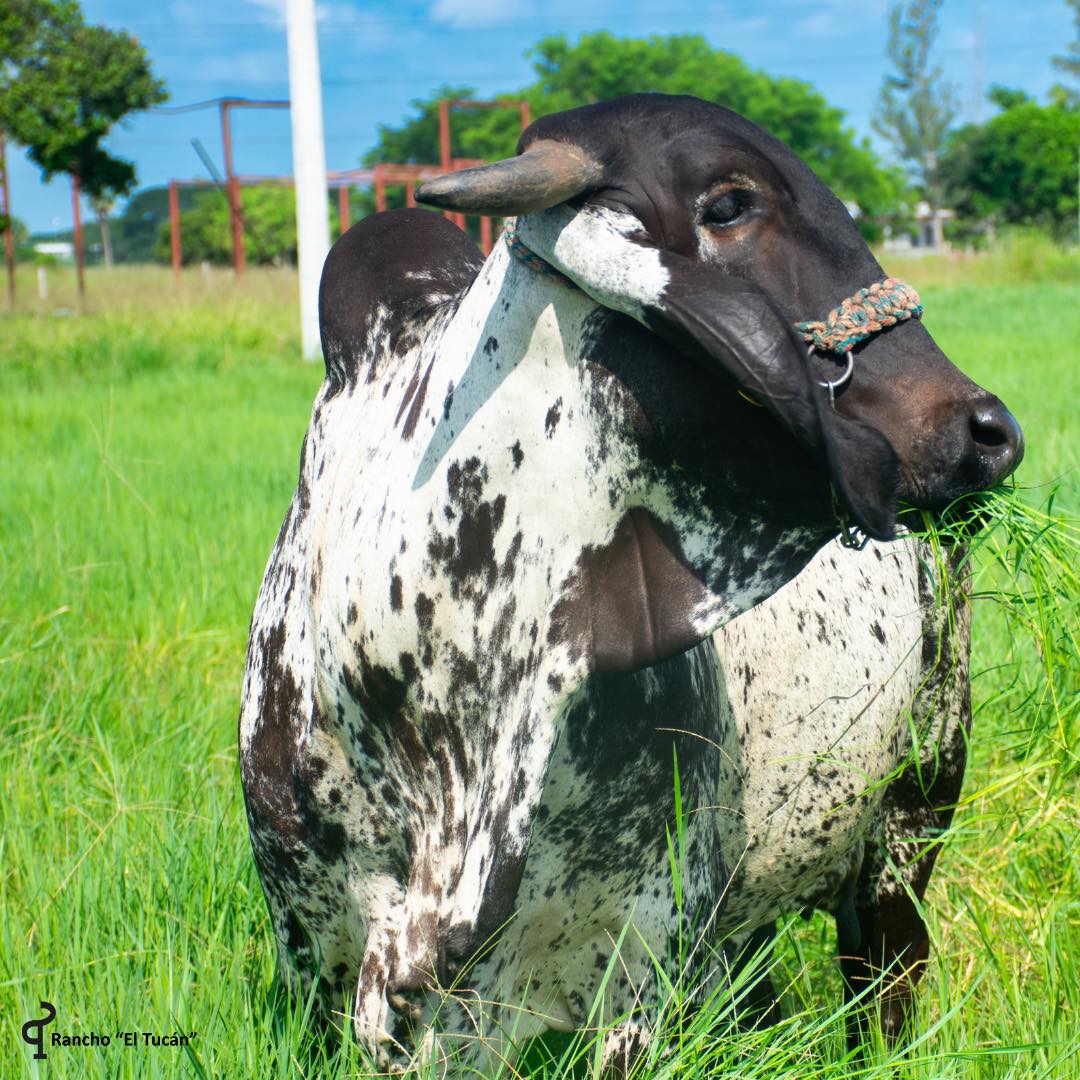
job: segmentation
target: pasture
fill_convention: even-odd
[[[273,938],[249,849],[237,768],[236,725],[247,623],[262,571],[294,486],[300,443],[322,368],[297,362],[293,275],[285,271],[254,272],[242,283],[192,270],[178,288],[162,269],[91,272],[87,315],[50,316],[22,279],[23,308],[0,324],[0,771],[3,785],[0,908],[0,1076],[364,1076],[357,1048],[314,1045],[275,985]],[[965,795],[927,897],[934,953],[920,995],[919,1033],[907,1048],[874,1047],[861,1064],[846,1060],[831,920],[792,921],[773,959],[786,1019],[775,1029],[710,1043],[704,1019],[675,1016],[666,1035],[670,1052],[649,1075],[797,1077],[1080,1077],[1080,835],[1077,625],[1076,532],[1040,518],[1056,486],[1051,518],[1076,510],[1080,259],[1036,246],[969,262],[922,261],[885,266],[922,290],[928,327],[955,362],[1006,401],[1024,426],[1029,449],[1018,478],[1027,512],[985,538],[976,554],[975,729]],[[110,1034],[108,1047],[50,1047],[48,1062],[34,1062],[18,1032],[45,998],[58,1008],[52,1031]],[[590,1074],[588,1041],[535,1047],[513,1075],[559,1076],[576,1054],[576,1075]],[[194,1034],[188,1047],[123,1045],[120,1031]],[[49,309],[76,306],[55,270]]]

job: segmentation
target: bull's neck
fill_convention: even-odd
[[[537,273],[499,243],[461,303],[441,343],[430,418],[417,429],[427,433],[413,487],[431,483],[444,504],[435,515],[433,550],[460,553],[466,536],[480,536],[469,523],[477,513],[496,526],[491,552],[537,609],[547,611],[549,640],[562,643],[587,669],[628,670],[659,661],[692,646],[728,620],[772,593],[804,566],[822,541],[817,536],[771,526],[738,503],[707,505],[678,489],[679,479],[650,469],[620,412],[634,406],[621,384],[583,356],[586,339],[593,350],[603,308],[555,275]]]

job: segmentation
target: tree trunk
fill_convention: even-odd
[[[80,205],[80,194],[81,186],[79,177],[74,172],[71,176],[71,183],[73,210],[74,238],[74,246],[78,293],[80,310],[83,310],[85,299],[85,272],[84,249],[82,223]]]
[[[103,258],[105,268],[111,270],[113,266],[113,258],[108,213],[99,209],[97,214],[101,239],[103,247]]]
[[[6,141],[4,135],[0,133],[0,214],[5,219],[4,238],[5,258],[7,270],[8,294],[8,304],[10,309],[14,309],[15,299],[15,269],[13,223],[11,216],[9,184],[7,168]]]

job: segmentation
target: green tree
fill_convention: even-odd
[[[1042,106],[1021,92],[995,87],[989,96],[1002,110],[983,125],[966,125],[952,133],[941,170],[945,190],[960,216],[969,220],[1041,227],[1060,239],[1075,235],[1077,212],[1077,156],[1080,145],[1080,109],[1059,97]]]
[[[166,100],[164,84],[153,75],[146,52],[136,39],[122,32],[84,24],[77,5],[59,0],[6,0],[11,5],[0,23],[0,44],[3,74],[0,84],[0,126],[27,149],[30,158],[40,166],[46,179],[63,172],[78,177],[84,191],[94,199],[126,194],[134,185],[136,176],[133,164],[110,154],[101,144],[113,127],[131,113]]]
[[[730,108],[760,124],[800,154],[841,198],[857,202],[865,214],[874,217],[892,211],[905,185],[899,172],[883,168],[866,141],[857,141],[841,110],[830,105],[811,85],[791,78],[774,78],[751,68],[733,54],[712,48],[701,35],[688,34],[629,39],[602,32],[585,35],[573,45],[562,35],[543,38],[530,52],[537,79],[521,90],[499,96],[510,103],[523,98],[529,102],[534,117],[638,91],[691,94]],[[431,163],[439,161],[437,105],[439,97],[472,98],[470,88],[443,86],[432,98],[413,101],[417,115],[401,127],[381,126],[378,143],[364,161]],[[492,159],[513,155],[520,130],[517,108],[501,110],[459,110],[453,115],[453,156]],[[391,193],[391,205],[400,204],[401,194]]]
[[[871,120],[873,128],[891,144],[898,157],[906,166],[913,181],[933,209],[942,205],[939,163],[945,149],[947,133],[956,116],[955,94],[951,86],[944,82],[941,68],[931,63],[930,54],[937,32],[937,12],[942,0],[908,0],[890,7],[887,55],[896,70],[885,77]]]
[[[158,257],[165,261],[169,261],[170,253],[167,238],[164,249],[157,250],[158,237],[164,223],[166,239],[168,235],[169,208],[167,186],[140,189],[127,201],[121,214],[112,220],[114,256],[117,262],[149,262]],[[198,193],[196,188],[181,187],[178,192],[179,205],[182,214],[195,206]]]
[[[245,249],[248,262],[254,264],[275,264],[281,262],[295,262],[297,246],[294,190],[290,187],[265,185],[241,188],[241,205],[245,231]],[[229,207],[223,194],[215,190],[204,190],[194,194],[192,208],[180,214],[182,259],[187,264],[205,261],[225,265],[232,262],[231,230]],[[158,226],[155,255],[165,261],[171,256],[168,218]]]
[[[1068,47],[1069,51],[1066,55],[1052,57],[1052,64],[1073,79],[1080,80],[1080,0],[1065,0],[1073,12],[1074,26],[1074,38]]]
[[[48,49],[48,45],[57,35],[68,32],[81,22],[79,7],[73,0],[6,0],[0,11],[0,118],[4,115],[4,106],[8,100],[7,96],[23,65],[40,58]]]
[[[12,233],[13,243],[16,253],[16,259],[22,260],[30,241],[29,230],[23,221],[17,217],[11,216],[6,223],[0,222],[0,232],[9,223]]]

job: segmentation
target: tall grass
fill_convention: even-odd
[[[296,478],[298,449],[320,372],[298,362],[289,280],[277,273],[207,290],[197,272],[177,291],[165,274],[90,274],[94,312],[82,318],[27,311],[0,324],[0,818],[0,1076],[356,1076],[372,1070],[347,1031],[340,1042],[313,1038],[302,1005],[288,1004],[275,981],[271,931],[249,850],[236,769],[235,728],[247,620],[262,570]],[[784,1021],[767,1031],[741,1032],[731,1026],[730,997],[687,1009],[692,976],[668,998],[643,1074],[667,1077],[1080,1077],[1080,807],[1077,802],[1077,533],[1066,513],[1077,493],[1075,410],[1080,311],[1066,284],[933,279],[926,260],[902,272],[925,294],[928,325],[947,352],[976,379],[1001,394],[1025,426],[1029,447],[1018,490],[994,496],[983,509],[994,521],[974,538],[976,715],[968,784],[925,903],[934,946],[914,1042],[894,1050],[878,1044],[859,1062],[846,1055],[831,921],[786,924],[768,960],[783,995]],[[36,1064],[17,1033],[44,998],[57,1006],[56,1031],[195,1031],[189,1048],[64,1048]],[[500,1075],[589,1075],[597,1070],[598,1035],[542,1040]],[[679,868],[679,822],[673,808],[673,870]]]
[[[988,252],[968,253],[959,250],[947,255],[916,256],[895,252],[879,252],[879,259],[889,273],[924,287],[937,286],[1038,285],[1080,285],[1080,255],[1076,248],[1061,247],[1037,230],[1016,229],[1005,232],[994,249]]]

